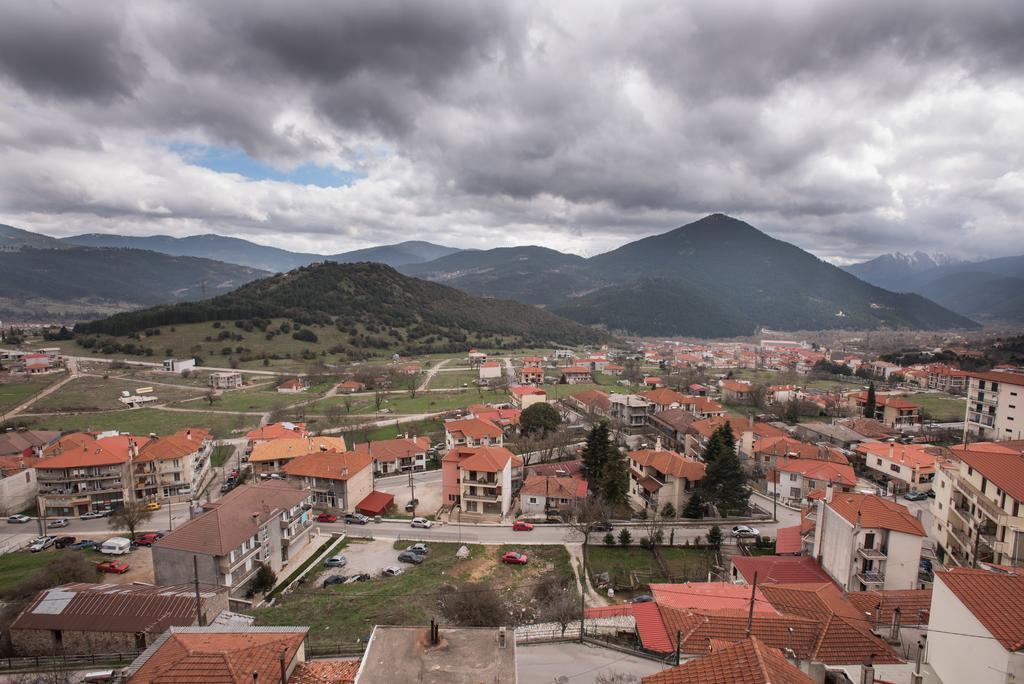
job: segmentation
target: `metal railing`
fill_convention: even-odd
[[[80,669],[84,666],[123,664],[129,664],[138,656],[139,652],[127,652],[123,653],[101,654],[71,654],[48,656],[27,656],[11,657],[0,659],[0,670],[7,671],[13,671],[45,668],[50,669]]]

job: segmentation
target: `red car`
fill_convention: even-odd
[[[519,564],[524,565],[528,563],[528,555],[514,551],[510,551],[502,554],[502,562],[508,564]]]
[[[164,535],[158,532],[146,533],[139,536],[136,540],[136,544],[140,546],[152,546],[152,544],[162,538]]]
[[[516,521],[513,525],[513,531],[530,531],[534,529],[534,525],[523,521]]]
[[[337,521],[337,517],[338,516],[326,513],[320,513],[316,518],[317,522],[328,523],[333,523]]]
[[[108,561],[97,564],[97,568],[98,572],[123,574],[129,571],[129,565],[122,561]]]

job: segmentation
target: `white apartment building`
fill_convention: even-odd
[[[1024,439],[1024,373],[994,372],[970,373],[967,391],[967,404],[965,422],[965,431],[982,439],[991,441],[1014,440]]]
[[[884,443],[873,442],[857,444],[856,451],[864,456],[864,462],[867,468],[874,471],[873,477],[886,483],[889,492],[902,493],[909,491],[925,491],[931,490],[937,467],[938,457],[929,451],[929,445]]]
[[[978,562],[989,562],[1009,566],[1024,566],[1024,455],[1019,448],[989,442],[951,448],[956,460],[939,469],[934,488],[936,496],[933,506],[934,519],[932,534],[948,557],[959,565],[972,565]]]
[[[828,487],[825,499],[818,502],[817,522],[814,534],[813,555],[839,586],[847,591],[920,589],[919,568],[925,532],[920,522],[906,507],[874,495],[855,493],[835,493]]]

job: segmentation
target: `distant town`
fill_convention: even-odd
[[[718,342],[636,340],[584,347],[521,349],[468,348],[460,353],[378,357],[344,365],[216,367],[182,356],[156,360],[83,349],[55,328],[6,328],[0,361],[2,531],[0,565],[6,668],[55,673],[69,682],[90,674],[131,682],[188,681],[196,662],[208,663],[209,677],[237,677],[241,661],[252,680],[295,682],[417,682],[415,672],[436,669],[449,682],[545,680],[537,654],[620,662],[602,674],[607,682],[687,682],[723,667],[760,667],[771,681],[960,681],[984,659],[1006,672],[1015,668],[1019,644],[1012,624],[1024,583],[1016,569],[1024,563],[1024,402],[1019,337],[877,353],[861,350],[853,337],[833,347],[797,338]],[[920,680],[925,654],[931,679]]]

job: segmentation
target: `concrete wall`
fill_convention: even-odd
[[[350,477],[346,484],[347,496],[347,504],[346,511],[354,511],[355,506],[373,491],[373,484],[372,467],[367,467]]]
[[[913,535],[900,532],[889,531],[887,559],[885,563],[885,580],[884,589],[889,590],[917,589],[918,574],[923,538]]]
[[[38,491],[38,487],[35,469],[30,468],[0,480],[0,515],[7,516],[18,513],[34,505]]]
[[[819,511],[816,533],[815,554],[821,557],[821,566],[843,589],[851,590],[850,581],[852,566],[852,555],[855,551],[855,545],[852,524],[826,506],[822,506]]]
[[[197,556],[199,581],[206,584],[222,586],[222,579],[214,556],[194,554],[192,552],[153,545],[152,550],[155,584],[166,586],[188,584],[194,582],[193,555]]]
[[[1024,667],[1019,658],[1011,658],[1008,652],[955,596],[937,575],[934,585],[929,625],[927,660],[943,682],[969,682],[973,684],[1004,684],[1011,681],[1021,681],[1024,676]]]
[[[501,498],[501,508],[502,516],[506,516],[510,509],[513,496],[512,481],[512,466],[510,460],[505,467],[500,475],[502,491]]]

